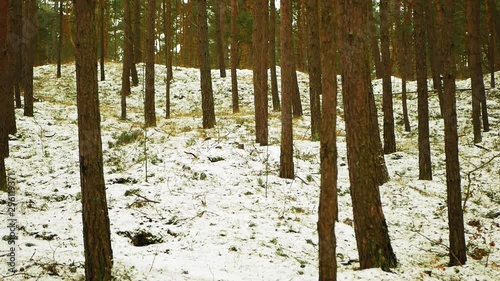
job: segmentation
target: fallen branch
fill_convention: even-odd
[[[143,199],[147,201],[147,202],[156,203],[160,203],[159,201],[155,201],[147,198],[139,194],[134,193],[132,194]]]
[[[198,156],[191,152],[185,151],[184,152],[184,153],[192,156],[197,159],[198,159]]]
[[[462,208],[463,211],[465,212],[467,200],[469,199],[471,194],[470,190],[471,184],[471,174],[483,168],[490,163],[495,159],[499,157],[500,157],[500,153],[499,153],[480,165],[481,166],[479,166],[472,170],[467,173],[467,178],[468,182],[467,184],[465,196],[464,201]]]

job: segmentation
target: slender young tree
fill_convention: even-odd
[[[99,0],[99,8],[100,36],[100,42],[99,40],[100,46],[100,77],[101,81],[105,81],[105,70],[104,66],[105,54],[105,35],[104,37],[105,31],[105,14],[104,16],[105,8],[105,0]]]
[[[78,121],[79,149],[83,228],[85,260],[85,280],[111,280],[111,271],[113,263],[110,235],[110,225],[107,205],[105,185],[103,171],[102,146],[100,124],[100,116],[96,61],[97,61],[96,26],[95,8],[97,0],[80,0],[74,2],[76,21],[76,73],[77,95]]]
[[[8,134],[9,134],[7,123],[8,123],[8,102],[8,97],[12,92],[8,89],[12,88],[10,76],[8,71],[0,71],[0,102],[0,127],[0,191],[7,191],[8,186],[7,183],[7,179],[5,163],[5,158],[9,156]],[[0,69],[5,70],[9,68],[9,61],[8,52],[4,50],[8,48],[7,44],[9,20],[9,0],[0,0],[0,51]]]
[[[59,33],[57,49],[57,75],[56,73],[57,78],[61,78],[61,55],[62,51],[63,31],[63,0],[59,0],[59,18],[58,16],[59,23]]]
[[[383,74],[383,110],[384,118],[383,127],[384,149],[385,154],[396,152],[396,144],[394,128],[393,99],[392,101],[392,83],[391,79],[392,73],[392,63],[390,51],[390,26],[393,24],[390,22],[389,11],[389,0],[380,0],[380,15],[381,43]]]
[[[379,186],[386,176],[382,171],[380,158],[382,158],[379,132],[376,109],[373,94],[370,87],[369,58],[368,60],[369,35],[367,31],[370,1],[342,0],[337,0],[339,4],[339,12],[341,16],[337,17],[340,31],[340,53],[342,69],[342,90],[345,114],[347,150],[355,232],[361,269],[381,267],[384,271],[396,266],[397,261],[391,245],[387,226],[382,208],[379,190]]]
[[[480,39],[481,32],[480,27],[480,1],[475,1],[467,0],[466,5],[467,33],[468,64],[471,77],[472,91],[472,119],[474,134],[474,143],[478,143],[482,141],[481,128],[481,106],[486,98],[485,89],[483,78]],[[485,132],[489,130],[489,124],[486,106],[483,110],[486,116],[483,116],[484,123],[482,124]]]
[[[338,172],[337,161],[336,132],[337,84],[336,77],[336,53],[337,27],[336,22],[338,7],[334,1],[325,0],[321,0],[320,41],[321,47],[322,87],[322,117],[320,139],[320,171],[321,175],[320,198],[318,214],[318,230],[319,262],[319,280],[330,280],[335,281],[337,276],[336,246],[335,223],[338,218],[337,187],[337,176]]]
[[[233,113],[238,113],[239,111],[238,85],[237,80],[238,53],[238,40],[237,19],[238,15],[237,10],[237,0],[230,0],[231,20],[230,32],[231,42],[230,58],[231,68],[231,74],[232,96],[232,105]]]
[[[292,179],[294,178],[293,145],[292,105],[292,96],[293,90],[292,86],[294,71],[292,64],[293,60],[292,25],[292,5],[291,0],[281,0],[280,4],[281,18],[280,38],[281,50],[281,91],[282,95],[281,126],[281,139],[280,162],[280,177]]]
[[[124,46],[122,66],[121,104],[121,119],[124,120],[127,118],[127,101],[126,103],[127,96],[131,94],[130,79],[130,71],[132,50],[131,49],[132,44],[131,42],[132,38],[131,29],[131,19],[130,4],[130,0],[124,0]]]
[[[215,17],[216,41],[216,46],[218,57],[220,77],[226,77],[225,56],[224,47],[225,49],[224,38],[224,30],[221,28],[223,27],[222,20],[225,20],[224,15],[221,15],[222,8],[220,7],[225,4],[223,0],[214,0],[213,2],[212,9]]]
[[[429,135],[429,116],[428,101],[427,78],[426,40],[425,31],[425,6],[427,2],[426,0],[415,0],[414,3],[413,15],[414,19],[414,35],[415,45],[416,65],[418,100],[418,137],[419,159],[419,180],[432,180],[432,168]]]
[[[199,29],[198,34],[198,40],[199,48],[198,48],[200,72],[202,100],[203,122],[203,129],[209,129],[214,127],[216,123],[215,115],[213,94],[211,74],[209,54],[208,32],[207,15],[207,0],[198,0],[197,10],[198,12],[198,25]]]
[[[267,94],[268,90],[267,77],[267,56],[262,54],[268,54],[268,37],[267,33],[268,23],[268,0],[255,0],[253,4],[253,10],[254,14],[253,23],[252,41],[253,49],[252,55],[253,59],[253,73],[254,95],[255,118],[256,130],[256,142],[263,146],[268,145],[268,99]]]
[[[146,10],[147,33],[145,46],[146,54],[146,69],[145,78],[146,82],[145,93],[145,106],[144,110],[145,120],[145,127],[156,127],[155,100],[155,65],[155,24],[156,0],[147,0],[147,6]]]
[[[33,75],[34,53],[37,28],[37,5],[36,0],[26,0],[24,8],[23,29],[24,46],[22,49],[24,54],[23,58],[24,74],[24,79],[23,83],[24,87],[24,116],[33,117]]]
[[[269,63],[271,78],[271,89],[272,97],[273,111],[280,111],[281,107],[280,105],[280,101],[278,89],[277,77],[276,60],[276,7],[275,0],[269,0],[270,5],[269,18],[269,59],[270,65]]]
[[[453,0],[444,0],[441,6],[444,16],[444,20],[441,37],[443,40],[442,50],[444,79],[443,105],[445,133],[446,176],[447,188],[448,221],[449,229],[449,251],[450,265],[465,265],[467,258],[464,230],[463,211],[461,205],[461,183],[459,157],[456,106],[456,87],[455,83],[456,67],[455,59],[456,53],[456,44],[454,43],[453,36],[455,28],[454,12],[457,7],[457,2]]]
[[[305,0],[306,8],[306,13],[307,29],[309,34],[308,43],[309,41],[307,54],[308,62],[310,100],[311,122],[311,139],[315,141],[319,140],[321,124],[321,108],[320,97],[322,93],[321,79],[322,75],[321,60],[320,48],[319,29],[318,6],[318,0]]]

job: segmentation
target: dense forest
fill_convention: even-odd
[[[0,276],[6,280],[473,280],[495,280],[500,270],[500,131],[500,0],[475,0],[180,0],[0,0],[0,206],[3,219]]]

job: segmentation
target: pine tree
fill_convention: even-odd
[[[76,73],[79,147],[80,170],[84,245],[85,261],[85,277],[87,281],[100,280],[111,280],[112,258],[112,252],[110,236],[110,227],[103,170],[102,147],[100,124],[100,117],[96,61],[97,61],[96,26],[95,8],[97,0],[88,0],[86,1],[75,1],[76,31]]]
[[[37,22],[36,18],[37,14],[37,7],[36,0],[26,0],[24,8],[23,31],[24,45],[22,49],[23,53],[24,79],[23,83],[24,87],[24,116],[33,117],[33,104],[34,100],[33,95],[33,75],[34,53],[36,34],[37,26]]]
[[[10,76],[8,71],[0,71],[0,102],[0,127],[0,191],[7,191],[7,179],[5,163],[5,158],[9,156],[8,132],[8,102],[8,97],[11,93],[10,89],[12,86]],[[7,45],[9,14],[8,1],[2,0],[0,2],[0,69],[5,70],[9,68],[9,59],[7,50],[8,46]]]
[[[145,47],[146,53],[146,69],[145,78],[146,82],[145,91],[145,106],[144,110],[145,120],[145,127],[156,127],[155,100],[155,40],[155,24],[156,0],[148,0],[147,3],[146,20],[147,24],[146,28],[147,32]]]
[[[230,53],[231,55],[230,60],[231,66],[231,74],[232,96],[232,107],[233,113],[239,113],[239,105],[238,88],[237,77],[238,55],[238,50],[237,17],[238,16],[237,9],[237,0],[230,0],[231,20],[231,25],[230,29],[231,37],[231,46]]]
[[[276,111],[280,111],[281,107],[280,104],[280,100],[278,90],[276,60],[276,7],[275,0],[270,0],[269,33],[269,56],[271,80],[271,87],[273,110]]]

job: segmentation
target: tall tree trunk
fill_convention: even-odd
[[[303,111],[301,101],[299,86],[298,87],[297,71],[295,62],[294,60],[292,61],[293,65],[293,70],[294,68],[293,75],[292,86],[294,90],[293,89],[292,100],[292,107],[293,117],[296,118],[303,116]]]
[[[263,146],[268,145],[268,99],[267,94],[268,90],[267,77],[267,56],[262,54],[268,54],[268,37],[267,33],[268,21],[268,13],[269,9],[267,0],[255,0],[254,5],[254,13],[252,39],[253,47],[253,67],[254,99],[255,111],[256,133],[256,142]]]
[[[321,6],[320,37],[321,47],[320,51],[321,55],[321,65],[323,77],[322,82],[322,117],[320,139],[320,157],[321,161],[320,165],[321,181],[320,198],[318,214],[318,230],[319,262],[319,280],[328,280],[335,281],[337,277],[335,222],[338,218],[337,185],[337,176],[338,172],[337,161],[336,132],[336,120],[337,94],[336,67],[337,33],[338,27],[336,23],[338,7],[334,1],[328,1],[320,0]]]
[[[173,76],[172,63],[172,5],[171,0],[163,0],[164,12],[164,24],[165,36],[165,52],[167,73],[166,82],[166,117],[168,120],[171,116],[170,86]]]
[[[198,51],[199,55],[199,62],[201,82],[202,101],[203,121],[203,129],[209,129],[214,127],[216,123],[214,107],[214,103],[209,55],[208,31],[207,16],[207,0],[198,0],[197,8],[198,14],[199,37],[198,35],[199,45]]]
[[[99,3],[99,10],[100,30],[100,77],[101,81],[104,81],[105,79],[104,58],[105,60],[105,38],[104,40],[105,29],[104,18],[105,18],[104,14],[105,10],[105,0],[100,0]]]
[[[124,48],[122,66],[121,104],[121,119],[125,121],[127,114],[127,109],[126,111],[127,104],[126,102],[127,96],[131,94],[130,83],[130,71],[132,50],[131,48],[132,44],[131,42],[132,38],[131,29],[131,21],[130,0],[124,0]]]
[[[296,52],[295,69],[303,72],[306,71],[307,63],[307,46],[306,42],[308,41],[308,33],[305,20],[305,0],[295,0],[297,7],[297,15],[296,19],[297,33],[297,39],[294,45]],[[292,18],[293,16],[293,7],[292,9]]]
[[[449,235],[449,251],[450,265],[462,265],[466,263],[467,258],[464,232],[463,211],[461,205],[461,183],[459,157],[457,124],[456,105],[456,91],[455,78],[456,66],[455,62],[456,48],[453,38],[455,28],[454,23],[454,12],[457,8],[456,1],[452,0],[444,0],[442,6],[444,17],[444,23],[441,36],[443,40],[442,49],[444,81],[443,103],[445,135],[446,173]]]
[[[370,17],[369,22],[370,31],[371,47],[372,58],[374,62],[375,68],[375,74],[377,79],[378,79],[382,78],[383,74],[383,68],[379,46],[379,42],[377,34],[377,24],[375,20],[373,7],[371,4],[369,14]]]
[[[376,267],[381,267],[384,271],[396,266],[397,260],[391,246],[388,230],[381,204],[379,189],[380,181],[380,157],[384,157],[380,153],[380,139],[377,121],[377,114],[372,91],[370,89],[370,79],[368,55],[369,35],[367,31],[370,2],[349,0],[344,1],[338,0],[340,6],[338,19],[340,35],[340,54],[342,65],[342,89],[345,113],[347,140],[348,159],[355,232],[361,269]]]
[[[292,179],[294,178],[293,145],[292,105],[292,96],[293,90],[292,86],[294,71],[292,63],[293,62],[292,23],[292,17],[291,0],[281,0],[280,4],[281,16],[281,28],[280,33],[281,41],[281,87],[282,99],[281,122],[281,138],[280,161],[280,177]]]
[[[442,95],[443,95],[441,75],[442,73],[442,69],[440,61],[440,56],[439,52],[440,48],[440,37],[438,37],[436,33],[437,33],[440,25],[437,23],[436,16],[435,6],[431,2],[424,5],[425,11],[425,29],[427,32],[426,37],[428,45],[430,66],[432,74],[433,82],[433,88],[437,90],[438,94],[441,115],[441,117],[443,113],[442,104]]]
[[[9,32],[8,28],[9,24],[9,1],[2,0],[0,3],[0,51],[0,70],[0,90],[0,107],[0,191],[7,191],[7,178],[4,158],[9,157],[9,149],[8,136],[9,132],[8,123],[9,120],[8,97],[11,93],[10,89],[12,86],[11,81],[12,81],[8,71],[4,71],[9,69],[9,54],[7,50],[9,41],[7,41]]]
[[[319,33],[319,25],[318,0],[306,0],[306,13],[307,27],[309,35],[308,42],[308,63],[310,99],[311,123],[311,139],[316,142],[320,137],[321,119],[321,106],[320,97],[322,93],[321,79],[322,75],[320,46]]]
[[[133,27],[133,45],[134,53],[133,55],[134,59],[134,63],[138,63],[143,61],[143,52],[141,42],[141,8],[142,10],[141,4],[141,0],[132,0],[135,1],[133,7],[133,17],[132,21]]]
[[[491,88],[495,88],[495,62],[496,42],[496,35],[497,37],[496,31],[494,25],[493,17],[490,6],[486,4],[486,22],[488,38],[488,60],[490,71],[490,86]]]
[[[63,0],[60,0],[59,3],[59,35],[57,49],[57,78],[61,78],[61,55],[62,51],[63,31]]]
[[[417,78],[418,104],[418,134],[419,162],[419,180],[432,180],[432,168],[429,135],[429,118],[428,101],[427,78],[427,68],[425,22],[425,10],[426,0],[415,0],[414,13],[414,33],[416,62],[417,66],[416,70]]]
[[[280,105],[280,101],[278,89],[277,77],[276,60],[276,11],[275,0],[269,0],[270,6],[269,29],[269,59],[270,63],[271,85],[272,100],[273,106],[273,111],[280,111],[281,107]]]
[[[13,8],[9,10],[10,24],[11,24],[10,31],[12,34],[10,46],[12,49],[12,54],[10,58],[10,63],[14,65],[13,71],[12,82],[14,91],[15,101],[15,108],[22,108],[21,96],[22,72],[22,61],[23,57],[22,48],[23,35],[22,26],[22,1],[9,1],[9,5]]]
[[[33,68],[34,60],[35,38],[38,30],[36,17],[37,15],[37,7],[36,0],[27,0],[24,9],[25,20],[23,20],[23,37],[24,46],[23,50],[24,56],[23,64],[24,68],[24,79],[23,83],[24,87],[24,116],[33,117]]]
[[[213,6],[213,10],[215,18],[216,38],[216,47],[218,55],[219,69],[220,73],[220,77],[226,77],[225,60],[224,50],[225,46],[224,41],[224,32],[222,29],[222,20],[225,20],[224,15],[221,16],[222,5],[226,5],[223,0],[214,0]]]
[[[145,46],[146,56],[146,69],[145,78],[146,82],[145,93],[145,107],[144,111],[145,117],[145,127],[156,127],[155,100],[155,39],[155,24],[156,2],[155,0],[147,0],[146,17],[146,27],[147,33]]]
[[[230,56],[231,64],[231,74],[232,96],[232,107],[233,113],[239,113],[239,107],[238,86],[237,77],[238,55],[238,38],[237,21],[238,13],[237,0],[230,0],[231,18],[231,25],[230,29],[231,35],[231,52],[230,50],[231,58]]]
[[[113,263],[110,235],[110,225],[107,205],[105,185],[103,171],[102,146],[100,124],[100,116],[96,61],[97,61],[96,26],[95,10],[96,6],[96,0],[75,1],[76,31],[76,74],[78,119],[79,153],[81,188],[81,192],[85,261],[85,272],[86,280],[111,280],[111,271]]]
[[[4,11],[7,13],[7,20],[8,24],[4,25],[8,27],[6,38],[8,62],[8,66],[4,72],[7,72],[7,79],[8,87],[6,88],[7,94],[6,98],[2,100],[6,105],[7,120],[5,125],[8,133],[13,134],[17,133],[16,119],[15,115],[14,98],[16,89],[14,85],[14,81],[19,79],[19,77],[16,77],[17,59],[17,55],[19,42],[19,38],[17,34],[16,25],[18,20],[14,18],[14,14],[15,6],[14,1],[8,1],[8,11]]]
[[[410,132],[411,128],[408,115],[407,102],[407,97],[406,82],[408,73],[407,68],[408,68],[407,61],[407,48],[407,40],[408,34],[407,27],[409,24],[411,13],[410,9],[406,3],[403,7],[403,11],[401,14],[401,4],[404,3],[402,0],[397,0],[396,15],[396,32],[400,46],[398,54],[398,62],[401,76],[402,90],[402,103],[403,119],[404,127],[406,132]]]
[[[389,16],[389,0],[380,0],[381,40],[382,61],[383,67],[383,107],[384,121],[383,126],[384,148],[384,153],[388,154],[396,152],[396,145],[394,127],[393,100],[392,99],[392,83],[391,79],[392,71],[392,61],[390,55],[390,26],[391,24]]]
[[[491,12],[493,22],[495,27],[496,32],[497,46],[500,45],[500,14],[498,11],[495,0],[486,0],[487,2],[488,7],[490,14]]]

